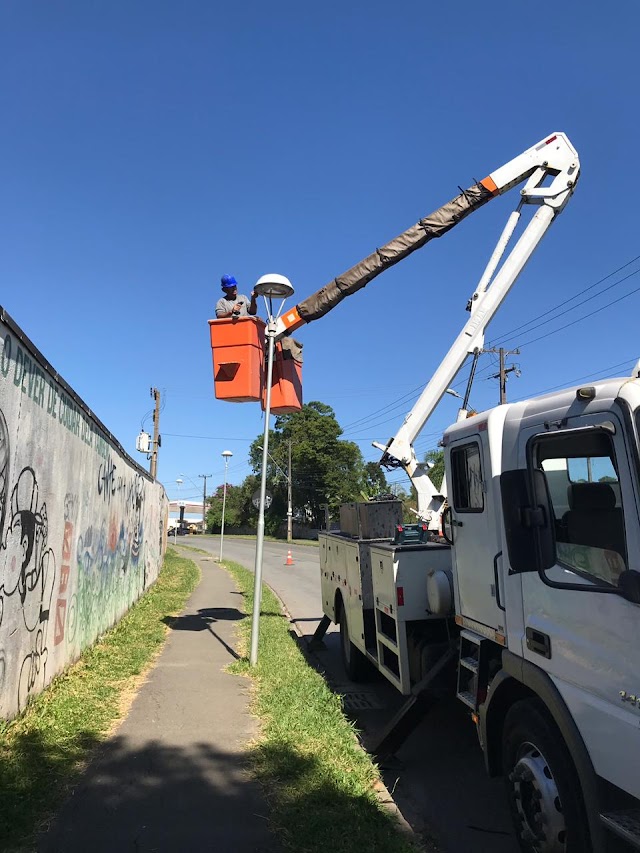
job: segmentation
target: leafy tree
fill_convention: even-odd
[[[398,500],[402,501],[402,515],[404,523],[416,523],[418,519],[415,512],[412,510],[417,510],[417,493],[413,484],[409,484],[409,493],[401,486],[396,485],[393,490],[395,495]]]
[[[442,483],[445,475],[444,458],[444,451],[440,450],[429,450],[425,455],[424,461],[433,464],[429,471],[429,477],[436,488],[441,489]]]
[[[243,487],[227,484],[227,490],[225,508],[225,527],[236,527],[242,525],[244,516],[243,497]],[[208,506],[206,517],[207,530],[213,532],[220,532],[221,526],[223,505],[224,485],[220,484],[207,500]]]
[[[334,514],[342,503],[358,499],[365,485],[365,468],[360,450],[355,443],[339,439],[342,432],[331,406],[315,401],[304,405],[300,411],[278,416],[275,421],[274,429],[270,431],[267,465],[267,478],[273,498],[272,504],[265,516],[265,529],[273,531],[281,526],[282,520],[286,518],[287,490],[288,446],[291,441],[292,471],[292,498],[294,518],[317,527],[325,516],[319,505],[327,502]],[[262,462],[262,435],[251,444],[250,459],[254,471],[259,472]]]
[[[389,492],[389,486],[384,472],[380,466],[374,462],[367,462],[364,467],[364,487],[361,493],[361,497],[365,500],[369,500],[377,495]]]

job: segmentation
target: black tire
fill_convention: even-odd
[[[339,611],[339,616],[341,647],[341,656],[344,670],[348,678],[354,682],[359,682],[366,679],[368,672],[368,664],[367,660],[360,650],[352,643],[350,639],[348,622],[345,607],[341,601]]]
[[[527,853],[588,853],[592,850],[580,782],[568,750],[558,730],[541,701],[533,699],[519,701],[510,708],[506,716],[503,731],[503,767],[512,817],[517,838],[521,849]]]

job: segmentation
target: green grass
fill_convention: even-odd
[[[165,619],[179,612],[199,580],[199,571],[194,563],[168,549],[162,570],[156,582],[115,627],[83,654],[79,661],[55,679],[47,690],[35,699],[21,716],[9,722],[0,722],[0,851],[24,850],[34,830],[55,811],[80,773],[95,747],[106,737],[121,714],[123,703],[140,681],[140,676],[150,665],[160,650],[168,632]]]
[[[264,587],[261,611],[258,662],[254,670],[249,667],[247,657],[231,666],[231,671],[249,675],[254,679],[253,710],[262,723],[262,733],[252,752],[255,773],[261,781],[272,810],[271,817],[275,832],[285,849],[301,853],[384,851],[388,853],[408,853],[417,849],[400,831],[396,819],[379,804],[374,788],[379,776],[376,766],[357,742],[354,729],[343,714],[339,697],[332,693],[321,676],[307,663],[284,618],[278,600],[268,588]],[[230,571],[244,596],[246,613],[251,613],[253,605],[253,575],[240,565],[225,560],[224,566]],[[251,619],[240,622],[241,653],[246,653],[250,644]]]

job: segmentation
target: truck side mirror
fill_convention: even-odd
[[[618,579],[618,588],[622,596],[627,600],[635,604],[640,604],[640,571],[629,569],[621,573]]]
[[[543,572],[556,563],[555,535],[551,505],[545,476],[541,470],[535,469],[530,472],[525,469],[516,469],[503,472],[500,477],[503,515],[509,560],[512,572],[517,573],[534,571]]]

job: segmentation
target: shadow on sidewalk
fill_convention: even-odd
[[[204,742],[177,747],[151,741],[139,745],[118,737],[104,745],[53,823],[38,836],[35,849],[40,853],[171,853],[178,851],[221,851],[237,853],[280,853],[280,838],[269,827],[269,810],[258,785],[247,773],[248,756],[225,752]],[[307,850],[343,849],[345,826],[368,826],[378,842],[373,849],[385,850],[396,831],[390,817],[382,814],[366,796],[345,792],[324,771],[319,773],[316,759],[297,754],[288,747],[270,745],[258,755],[259,764],[270,769],[261,781],[267,793],[286,784],[285,804],[280,821],[288,842],[296,850],[304,837]]]
[[[246,756],[222,751],[206,743],[194,743],[179,747],[152,741],[141,744],[116,737],[99,750],[92,764],[49,828],[38,836],[36,849],[41,853],[108,853],[123,851],[167,853],[180,850],[277,851],[281,848],[268,830],[268,814],[258,784],[249,779]],[[55,762],[55,751],[41,746],[41,760]],[[53,805],[40,792],[44,807]],[[31,749],[37,751],[37,744],[31,743]]]
[[[220,643],[233,658],[239,659],[237,652],[212,628],[213,624],[223,621],[240,621],[247,616],[235,608],[204,608],[198,610],[196,614],[189,614],[182,616],[171,616],[163,617],[162,621],[171,629],[177,631],[192,631],[196,632],[206,630]]]

